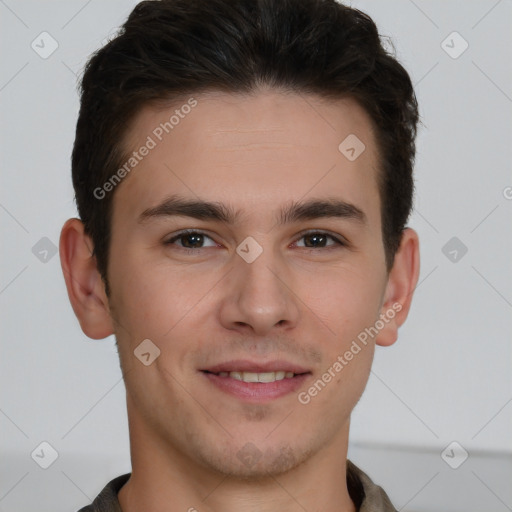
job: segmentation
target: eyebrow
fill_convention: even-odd
[[[176,195],[172,195],[156,206],[145,210],[139,215],[138,223],[144,223],[152,219],[176,216],[190,217],[195,219],[221,222],[226,224],[233,225],[240,219],[242,212],[236,211],[231,207],[222,203],[198,200],[192,200]],[[323,218],[341,218],[355,221],[362,224],[367,224],[367,217],[361,209],[352,204],[337,198],[323,198],[304,201],[293,201],[279,210],[278,214],[277,223],[281,225],[307,220],[311,220]]]

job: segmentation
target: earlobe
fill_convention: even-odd
[[[420,264],[419,247],[419,239],[417,234],[412,228],[406,228],[403,232],[400,246],[395,256],[394,263],[389,275],[381,311],[381,319],[384,324],[376,339],[376,344],[383,346],[393,345],[398,336],[398,329],[405,321],[409,312],[414,291],[418,281]]]
[[[112,320],[110,315],[108,299],[105,292],[104,284],[96,264],[96,259],[92,254],[92,242],[89,236],[85,234],[83,223],[78,219],[74,218],[67,220],[61,231],[59,246],[61,265],[68,293],[69,299],[83,331],[89,337],[95,339],[102,339],[114,333]]]

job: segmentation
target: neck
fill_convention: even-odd
[[[118,497],[123,512],[135,512],[139,510],[147,510],[153,512],[213,512],[221,510],[225,512],[303,512],[307,510],[321,510],[325,512],[355,512],[355,507],[349,495],[346,483],[346,461],[348,442],[348,423],[338,437],[287,471],[267,471],[264,476],[258,476],[253,478],[219,472],[202,461],[196,460],[177,446],[149,431],[141,421],[129,414],[132,473],[130,478],[120,491]]]

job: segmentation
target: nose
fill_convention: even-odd
[[[287,330],[296,326],[300,318],[299,300],[293,292],[293,283],[282,262],[270,251],[264,251],[253,263],[248,263],[235,254],[234,269],[229,273],[223,286],[224,294],[221,304],[220,313],[220,320],[223,327],[249,334],[263,336],[267,335],[275,328]]]

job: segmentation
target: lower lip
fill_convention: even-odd
[[[309,373],[297,375],[292,378],[287,378],[269,383],[250,383],[242,381],[229,377],[222,377],[213,373],[202,372],[217,388],[238,398],[253,402],[258,402],[272,400],[297,391],[303,384],[305,380],[309,377]]]

